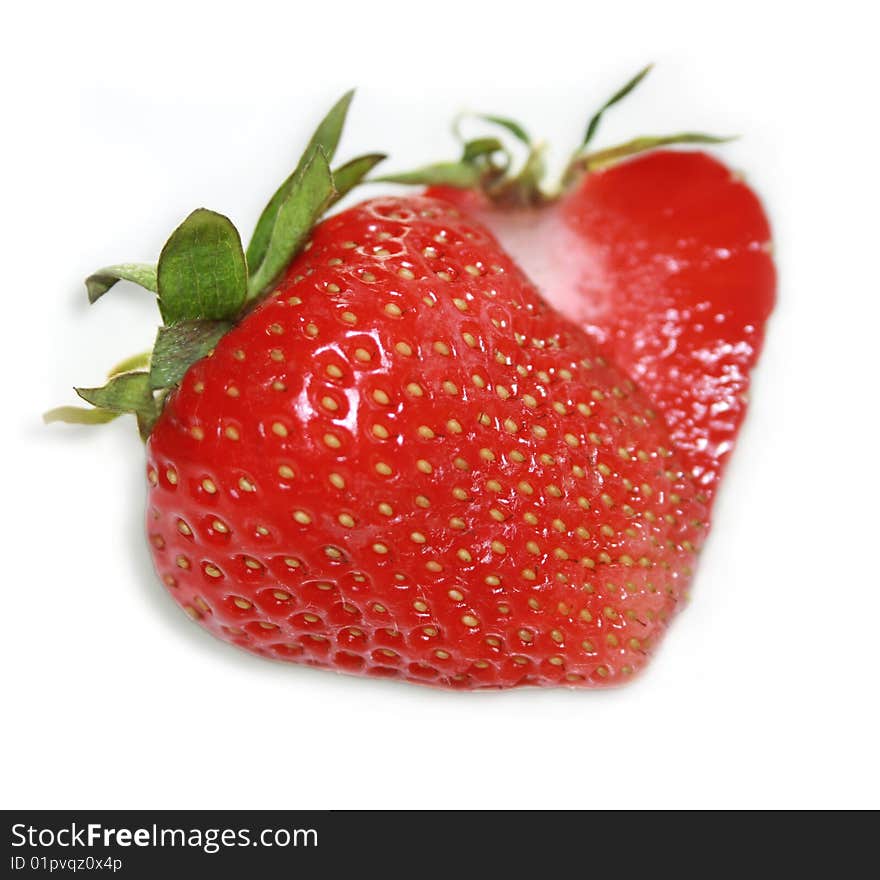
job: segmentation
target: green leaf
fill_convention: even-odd
[[[89,302],[94,303],[119,281],[124,280],[137,284],[153,292],[158,291],[157,280],[157,270],[155,265],[142,263],[127,263],[107,267],[100,269],[85,279]]]
[[[474,117],[495,125],[502,127],[527,146],[531,146],[532,140],[530,136],[522,125],[515,121],[505,117],[490,115],[479,114]]]
[[[678,144],[716,144],[728,142],[735,139],[734,137],[722,137],[693,132],[685,132],[664,136],[650,136],[640,137],[616,146],[584,155],[578,159],[577,164],[585,170],[594,170],[624,158],[662,146]]]
[[[152,355],[149,377],[152,389],[170,388],[177,385],[191,365],[211,352],[222,337],[232,326],[225,322],[210,322],[188,321],[159,329]]]
[[[310,160],[316,149],[322,149],[329,163],[335,154],[354,91],[352,90],[342,96],[319,124],[293,172],[276,191],[264,209],[258,221],[247,249],[247,262],[252,274],[258,270],[265,258],[280,209],[293,187],[302,175],[306,165]]]
[[[121,373],[137,370],[148,366],[150,362],[151,352],[144,352],[131,356],[121,361],[108,371],[108,379]]]
[[[337,193],[333,201],[338,201],[362,181],[367,174],[377,165],[388,156],[376,153],[364,155],[351,160],[333,171],[333,182]]]
[[[149,374],[145,372],[132,372],[121,374],[110,379],[102,388],[75,388],[76,393],[87,402],[100,409],[119,414],[131,413],[136,414],[142,437],[148,434],[159,413],[160,407],[154,397],[150,382]]]
[[[279,208],[264,259],[255,272],[251,276],[248,287],[248,299],[254,299],[269,288],[304,245],[314,224],[337,195],[327,157],[322,148],[317,147],[304,168],[301,176],[296,180]]]
[[[491,155],[497,152],[507,152],[499,139],[490,137],[474,139],[466,142],[463,149],[462,162],[470,162],[478,158]]]
[[[591,141],[597,130],[602,117],[605,111],[620,101],[636,88],[652,69],[653,65],[648,65],[640,71],[601,106],[589,121],[584,138],[582,142],[581,148],[585,148]]]
[[[412,171],[372,178],[376,181],[406,184],[425,185],[444,185],[466,189],[476,187],[480,181],[480,174],[478,169],[470,163],[458,162],[442,162],[426,166]]]
[[[198,209],[189,215],[173,233],[163,248],[158,265],[158,286],[160,311],[166,325],[196,319],[212,320],[232,319],[240,310],[245,300],[247,286],[247,268],[238,232],[228,218],[206,209]]]
[[[61,406],[45,412],[42,417],[45,424],[60,422],[70,424],[93,425],[106,423],[117,418],[119,413],[97,408],[88,409],[72,406]]]
[[[120,414],[149,409],[153,399],[148,373],[141,371],[121,374],[110,379],[104,386],[96,388],[74,388],[78,395],[87,402],[96,407]]]
[[[319,147],[326,155],[328,162],[334,157],[341,135],[350,105],[354,96],[354,89],[347,92],[338,100],[319,124],[311,138],[304,154],[300,161],[303,168],[308,161],[307,154]]]

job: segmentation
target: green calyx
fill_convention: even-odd
[[[331,109],[318,126],[292,174],[279,186],[260,216],[246,251],[234,225],[227,217],[201,207],[190,214],[172,233],[155,264],[130,263],[107,266],[90,275],[85,282],[90,303],[95,303],[119,281],[132,282],[155,294],[162,321],[152,351],[130,357],[111,370],[106,384],[96,388],[77,387],[74,391],[93,408],[62,406],[43,414],[47,423],[59,421],[74,424],[103,424],[123,414],[134,414],[143,439],[149,435],[169,392],[176,387],[192,364],[211,353],[220,339],[257,303],[271,292],[285,270],[306,244],[312,229],[329,207],[360,183],[385,156],[376,152],[360,156],[334,169],[330,169],[353,95],[350,90]]]
[[[572,155],[561,180],[557,184],[548,186],[545,181],[544,144],[532,140],[524,127],[514,120],[492,115],[472,115],[473,119],[502,129],[505,136],[511,137],[526,148],[525,160],[514,170],[511,150],[497,137],[484,137],[468,140],[461,135],[460,120],[456,120],[452,130],[463,145],[462,156],[457,160],[432,164],[412,171],[382,176],[374,179],[386,182],[431,186],[440,185],[481,191],[495,204],[514,207],[535,207],[554,201],[585,174],[626,158],[661,146],[684,144],[719,144],[733,139],[694,132],[684,132],[668,135],[639,137],[609,148],[593,150],[591,145],[604,113],[631,93],[650,72],[652,65],[648,65],[611,96],[590,118],[583,139]]]

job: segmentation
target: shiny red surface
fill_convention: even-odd
[[[150,488],[147,523],[155,564],[174,599],[198,622],[219,637],[258,654],[346,671],[461,688],[506,687],[524,684],[597,686],[624,682],[645,664],[686,593],[706,527],[707,510],[652,405],[617,368],[603,361],[592,338],[549,307],[488,232],[443,201],[398,198],[368,201],[322,223],[276,293],[219,342],[214,354],[194,365],[167,404],[148,442]]]
[[[604,354],[637,382],[667,418],[677,450],[709,497],[713,496],[746,411],[749,377],[762,348],[765,324],[774,304],[776,282],[768,221],[754,192],[725,166],[705,153],[659,150],[585,177],[579,186],[557,204],[538,210],[515,212],[495,210],[474,194],[432,189],[432,193],[468,207],[487,224],[552,304],[585,328]]]

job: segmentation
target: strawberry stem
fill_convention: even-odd
[[[628,81],[600,106],[588,122],[582,142],[574,152],[558,185],[548,188],[545,180],[544,145],[533,141],[522,125],[505,117],[477,114],[472,117],[493,125],[527,146],[528,152],[522,167],[514,174],[511,169],[511,153],[498,138],[482,138],[466,142],[460,132],[461,115],[456,119],[453,130],[464,146],[462,157],[456,161],[436,163],[410,171],[373,178],[379,181],[429,186],[442,185],[463,189],[478,189],[495,204],[510,207],[536,207],[555,201],[573,186],[585,174],[642,152],[666,145],[701,144],[719,144],[732,139],[695,132],[686,132],[669,135],[639,137],[618,145],[595,151],[588,151],[606,111],[620,102],[636,89],[652,69],[653,65],[647,65]],[[497,161],[498,154],[505,158],[502,162]]]

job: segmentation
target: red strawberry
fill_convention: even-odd
[[[602,358],[588,335],[547,305],[487,230],[445,202],[422,198],[386,198],[363,203],[320,223],[278,283],[272,265],[301,247],[310,219],[331,200],[345,173],[329,174],[325,137],[317,138],[300,167],[267,210],[272,234],[256,236],[248,250],[249,281],[237,235],[226,219],[200,210],[171,237],[152,276],[147,267],[112,267],[91,278],[92,294],[100,294],[117,277],[133,277],[157,287],[164,321],[148,371],[123,372],[102,389],[79,389],[102,417],[135,410],[148,441],[148,532],[157,569],[175,600],[215,635],[262,655],[341,670],[463,688],[562,684],[592,686],[623,682],[644,665],[686,593],[707,526],[705,503],[672,449],[666,426],[629,379]]]
[[[567,178],[568,190],[549,201],[535,189],[535,164],[516,180],[503,177],[486,165],[486,154],[478,152],[464,165],[485,173],[470,174],[473,190],[433,185],[427,192],[466,208],[487,224],[554,306],[585,328],[605,355],[636,381],[667,418],[675,445],[688,469],[711,498],[745,415],[750,373],[761,351],[765,324],[775,301],[775,271],[769,250],[770,228],[757,197],[739,177],[706,153],[658,150],[610,167],[603,164],[660,143],[712,140],[693,134],[646,139],[576,159]],[[589,126],[587,143],[595,132],[602,112],[627,94],[645,74],[645,70],[601,109]],[[437,165],[421,180],[444,180]],[[469,182],[458,165],[449,179]]]
[[[369,201],[323,222],[271,297],[221,340],[212,355],[191,367],[148,438],[150,492],[148,526],[157,567],[175,599],[213,633],[258,653],[346,670],[464,687],[616,683],[643,665],[685,591],[705,528],[705,510],[674,456],[662,423],[624,375],[602,362],[588,337],[549,308],[488,233],[443,203],[418,198]]]

